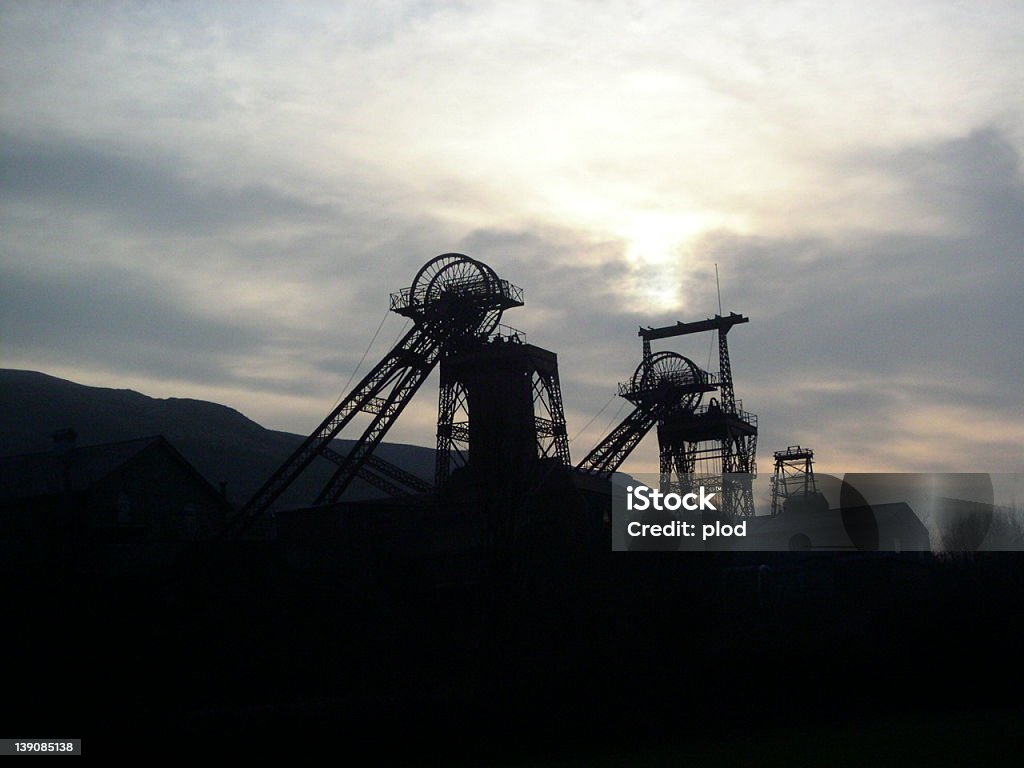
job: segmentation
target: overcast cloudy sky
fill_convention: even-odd
[[[128,387],[156,396],[192,396],[229,404],[269,427],[307,433],[328,412],[384,316],[389,292],[408,284],[419,264],[444,251],[466,251],[525,289],[527,304],[504,319],[559,356],[574,460],[595,444],[620,406],[608,398],[639,360],[638,324],[700,319],[716,312],[714,263],[721,269],[723,304],[752,318],[730,334],[738,395],[761,419],[761,470],[770,468],[770,451],[797,442],[816,447],[823,469],[913,471],[965,470],[1024,471],[1024,5],[1019,2],[681,3],[549,1],[536,3],[2,3],[0,28],[0,366],[38,370],[94,385]],[[388,439],[432,445],[437,386],[423,390]],[[653,434],[624,468],[643,472],[657,466]],[[403,325],[389,317],[366,364],[380,357]],[[662,345],[708,363],[707,340]]]

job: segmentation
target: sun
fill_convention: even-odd
[[[699,235],[716,225],[708,217],[700,214],[653,212],[644,211],[626,216],[617,229],[627,245],[625,254],[630,273],[628,290],[636,298],[647,303],[654,311],[665,311],[679,308],[681,301],[681,288],[683,272],[692,254],[692,245]]]

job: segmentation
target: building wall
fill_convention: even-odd
[[[124,571],[151,570],[178,560],[189,543],[211,539],[222,529],[226,508],[215,491],[189,470],[166,445],[155,442],[88,489],[73,493],[65,492],[5,503],[0,511],[0,569],[43,568],[68,568],[87,571]]]
[[[158,444],[153,444],[88,491],[85,504],[89,517],[89,527],[105,529],[140,530],[148,540],[158,542],[194,541],[208,539],[217,534],[224,522],[223,507],[215,493],[178,462],[169,452]]]

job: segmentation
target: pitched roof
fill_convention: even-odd
[[[63,479],[66,466],[69,473],[70,489],[74,492],[86,490],[107,476],[152,445],[162,443],[176,453],[163,436],[153,436],[138,439],[74,448],[64,455],[57,455],[51,452],[33,453],[0,458],[0,501],[11,501],[55,494],[64,490]]]

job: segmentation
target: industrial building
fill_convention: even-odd
[[[74,571],[148,570],[174,563],[191,543],[212,540],[223,527],[231,509],[221,494],[162,436],[78,447],[74,429],[63,429],[54,434],[54,448],[49,452],[0,457],[0,568],[70,567]]]

